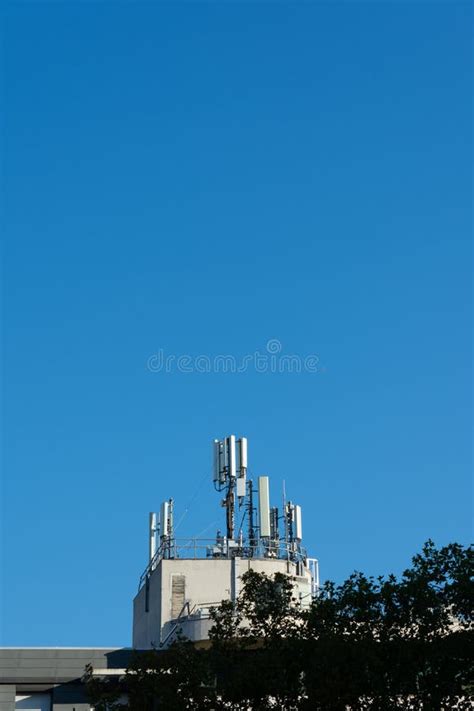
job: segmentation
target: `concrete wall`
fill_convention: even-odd
[[[0,648],[0,682],[26,685],[46,683],[67,683],[82,677],[86,664],[90,663],[97,668],[124,668],[127,664],[131,651],[127,649],[105,648],[98,649],[68,648]]]
[[[196,605],[214,602],[219,602],[223,599],[229,599],[231,591],[231,561],[226,559],[176,559],[172,560],[162,560],[152,574],[149,581],[148,602],[148,612],[146,608],[146,600],[147,594],[144,586],[134,600],[133,648],[148,649],[154,646],[159,647],[162,640],[166,636],[172,616],[172,575],[183,575],[185,579],[185,600],[189,602],[191,608]]]
[[[162,560],[150,577],[148,594],[144,586],[134,600],[133,647],[141,649],[148,649],[154,646],[158,648],[175,626],[172,611],[172,585],[173,575],[185,576],[185,599],[189,604],[191,611],[197,611],[202,605],[219,604],[222,600],[235,599],[238,595],[242,585],[241,576],[250,569],[270,575],[280,572],[291,576],[295,586],[295,594],[301,594],[309,603],[311,590],[311,576],[309,570],[304,569],[303,575],[297,576],[298,570],[296,564],[281,559],[245,559],[241,558],[221,559],[184,559]],[[193,624],[186,627],[187,631],[195,630],[196,634],[206,630],[206,639],[209,625]],[[202,638],[189,634],[190,638],[196,640]],[[148,611],[145,609],[148,596]]]
[[[161,606],[158,602],[160,599],[161,592],[162,567],[161,564],[153,571],[148,583],[148,591],[146,585],[143,586],[133,601],[133,628],[132,643],[134,649],[148,649],[154,646],[159,646],[160,642],[161,618]]]
[[[15,685],[8,685],[0,685],[0,711],[15,711],[15,701],[16,689]]]
[[[89,711],[90,707],[86,697],[84,688],[80,680],[88,663],[97,669],[121,669],[127,667],[131,653],[131,649],[115,648],[0,648],[0,711],[15,711],[15,696],[37,693],[49,694],[51,698],[51,711]]]

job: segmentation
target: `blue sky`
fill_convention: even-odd
[[[174,495],[178,519],[193,500],[180,526],[181,535],[212,534],[223,518],[210,478],[210,440],[233,432],[248,436],[251,472],[271,475],[274,504],[279,502],[283,478],[289,495],[302,504],[305,544],[320,560],[322,577],[341,581],[355,568],[374,574],[401,570],[429,536],[439,544],[471,537],[471,156],[471,10],[468,2],[217,3],[24,3],[10,3],[5,10],[4,134],[3,361],[3,482],[2,645],[128,645],[131,639],[131,601],[147,557],[147,512]],[[242,356],[265,350],[269,339],[279,340],[282,354],[318,355],[318,372],[154,373],[147,365],[153,354]]]

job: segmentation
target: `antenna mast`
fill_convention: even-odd
[[[247,449],[247,438],[236,439],[233,434],[221,440],[214,440],[214,486],[219,491],[225,491],[225,497],[221,503],[226,509],[226,529],[227,539],[232,542],[235,538],[235,512],[237,499],[240,507],[245,499],[246,493]]]
[[[253,502],[253,484],[252,480],[248,480],[248,530],[250,551],[250,555],[252,558],[255,552],[256,545],[255,522],[254,518],[255,510]]]

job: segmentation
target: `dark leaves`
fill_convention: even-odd
[[[309,608],[302,608],[294,598],[291,579],[279,573],[273,578],[251,571],[244,575],[242,592],[236,602],[224,601],[210,613],[214,622],[208,649],[199,649],[182,639],[166,651],[137,654],[123,682],[129,695],[129,711],[228,710],[258,711],[265,709],[326,711],[413,709],[472,709],[473,697],[473,579],[474,559],[473,550],[454,543],[439,549],[429,540],[398,581],[393,575],[375,578],[356,572],[340,586],[327,582]],[[86,681],[97,711],[114,710],[124,686],[94,679],[89,671]]]

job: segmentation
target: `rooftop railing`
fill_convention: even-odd
[[[304,563],[307,559],[306,551],[299,543],[276,540],[262,539],[251,545],[244,540],[228,540],[225,536],[212,539],[189,538],[177,539],[163,539],[160,546],[142,574],[140,578],[138,590],[142,588],[147,579],[163,559],[229,559],[237,557],[266,560],[273,559],[285,560]]]

